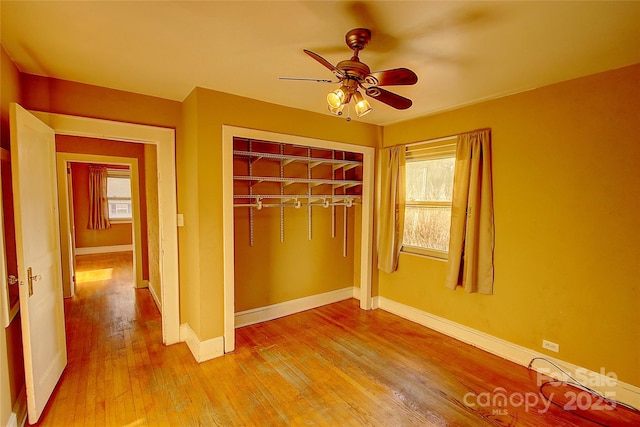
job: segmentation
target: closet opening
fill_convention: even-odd
[[[224,186],[225,273],[225,353],[235,349],[235,328],[273,319],[323,305],[356,297],[363,309],[371,309],[371,263],[373,163],[374,148],[355,145],[224,126]]]

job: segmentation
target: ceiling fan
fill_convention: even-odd
[[[313,79],[282,78],[282,79],[305,80],[311,80],[319,82],[341,83],[340,87],[327,95],[327,101],[329,105],[329,111],[336,115],[340,116],[345,106],[353,99],[355,103],[355,112],[359,118],[370,112],[372,108],[368,102],[361,94],[360,89],[368,96],[394,108],[403,110],[411,107],[413,101],[382,88],[381,86],[412,85],[416,83],[418,79],[414,72],[406,68],[399,68],[381,71],[371,72],[369,67],[358,58],[359,52],[365,48],[371,38],[370,30],[363,28],[355,28],[346,33],[345,39],[347,45],[354,53],[351,59],[341,61],[335,66],[319,55],[309,50],[304,49],[305,53],[333,72],[338,79],[337,81]]]

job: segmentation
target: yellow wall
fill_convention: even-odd
[[[178,197],[178,211],[184,215],[184,226],[179,229],[180,275],[180,303],[181,323],[188,323],[193,331],[200,331],[201,318],[200,290],[202,285],[200,281],[200,234],[199,199],[198,194],[200,185],[198,164],[199,152],[199,141],[198,127],[199,119],[197,91],[193,91],[183,102],[182,117],[184,132],[184,138],[177,142],[176,153]],[[186,252],[190,256],[182,256]]]
[[[353,252],[354,234],[354,208],[347,209],[348,219],[348,248],[347,257],[343,257],[343,207],[336,208],[336,238],[331,238],[331,209],[314,206],[312,214],[312,240],[308,240],[308,218],[306,206],[299,209],[285,208],[285,243],[280,243],[280,208],[265,208],[259,211],[254,211],[254,247],[249,246],[248,208],[235,209],[235,308],[237,312],[283,302],[349,287],[354,285],[354,256]]]
[[[140,124],[171,128],[176,129],[176,139],[181,139],[181,112],[182,104],[179,102],[102,87],[21,73],[22,106],[31,110],[73,115]]]
[[[595,371],[615,372],[619,380],[640,386],[640,174],[640,147],[638,136],[640,121],[640,64],[558,84],[385,128],[384,144],[388,146],[454,134],[483,127],[492,127],[494,198],[496,235],[494,296],[483,296],[444,288],[445,262],[408,255],[401,255],[399,271],[392,274],[380,273],[379,295]],[[560,353],[549,353],[541,348],[543,338],[560,344]]]
[[[222,125],[229,125],[367,146],[376,146],[379,142],[379,127],[353,121],[349,123],[344,120],[317,113],[312,113],[200,88],[196,88],[185,101],[184,126],[187,130],[184,145],[177,148],[185,158],[178,160],[178,169],[184,172],[178,176],[179,187],[189,191],[182,200],[184,204],[185,226],[181,232],[191,248],[197,247],[197,261],[190,261],[190,280],[198,284],[199,288],[190,285],[181,287],[181,313],[201,340],[223,336],[223,284],[222,211]],[[303,232],[306,235],[306,225]]]
[[[22,351],[22,339],[20,315],[16,315],[8,328],[0,327],[0,426],[7,425],[12,409],[25,382]],[[0,146],[8,149],[10,144],[9,125],[9,103],[21,101],[21,95],[18,70],[13,64],[2,46],[0,44]],[[6,307],[0,307],[0,319],[4,314]]]

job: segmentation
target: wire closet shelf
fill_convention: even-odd
[[[343,257],[347,254],[347,209],[361,204],[362,176],[362,159],[356,154],[342,151],[292,145],[267,141],[255,141],[237,138],[234,142],[234,180],[237,192],[234,196],[234,208],[248,208],[250,247],[254,242],[254,214],[266,208],[280,208],[280,241],[284,243],[285,208],[306,208],[308,219],[308,239],[312,240],[312,220],[313,208],[331,209],[331,228],[332,238],[336,238],[336,207],[342,207],[343,215]],[[271,165],[261,169],[259,174],[254,174],[254,167],[258,161],[267,162]],[[236,161],[244,165],[240,173],[235,169]],[[294,164],[300,165],[285,173],[287,166]],[[313,173],[317,168],[321,169],[320,173]]]

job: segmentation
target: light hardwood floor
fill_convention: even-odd
[[[591,426],[595,424],[552,405],[546,410],[541,396],[536,405],[528,408],[517,398],[505,406],[486,404],[481,396],[495,396],[502,388],[507,396],[539,397],[535,373],[519,366],[381,310],[361,311],[356,300],[349,300],[268,322],[237,329],[237,351],[197,365],[184,342],[167,347],[162,344],[160,316],[147,289],[132,288],[131,253],[79,256],[77,296],[65,302],[69,364],[39,423],[43,426],[136,426],[151,425],[190,426],[283,426],[294,425],[363,426],[455,426],[507,425],[520,426]],[[634,416],[619,408],[614,411],[599,411],[594,418],[605,425],[639,425],[630,417],[624,423],[618,416]]]

